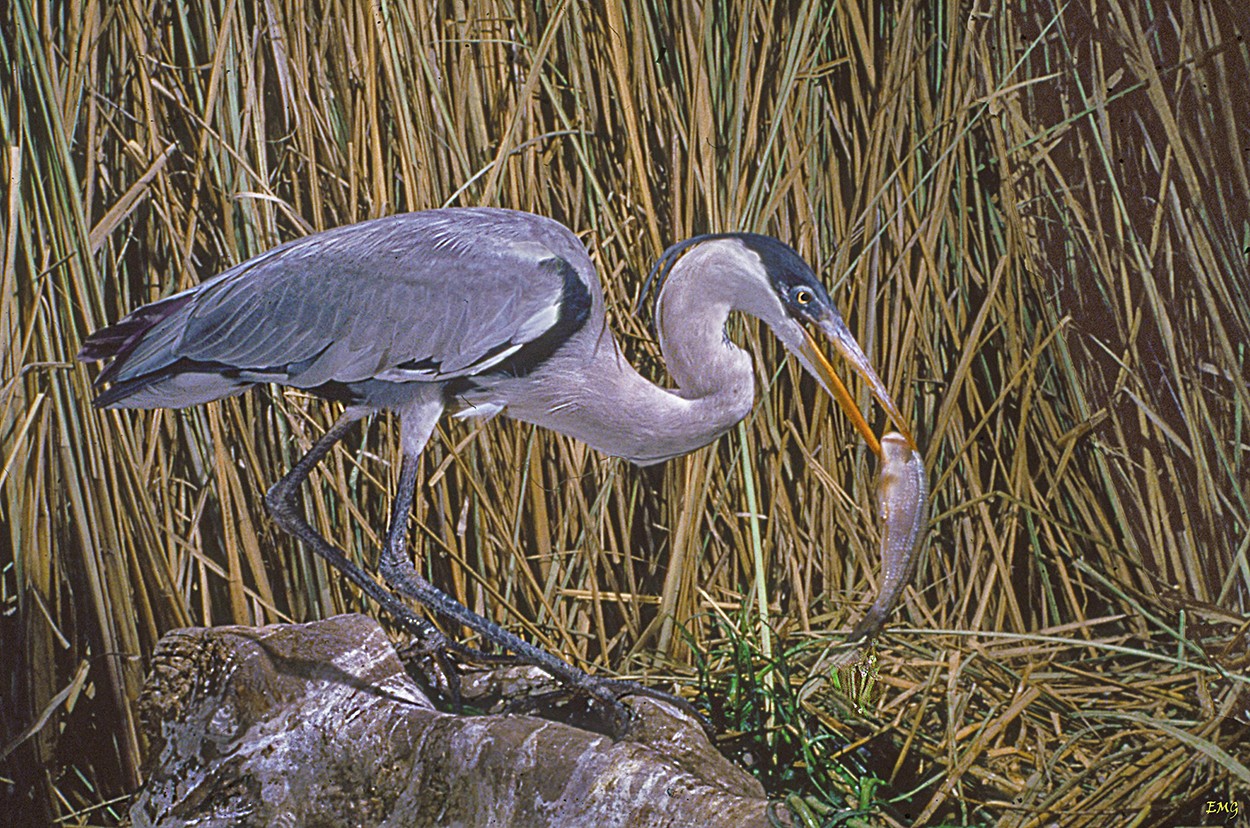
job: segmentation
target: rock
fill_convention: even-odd
[[[544,719],[518,715],[465,716],[437,711],[408,674],[380,626],[362,615],[349,615],[309,624],[172,630],[159,643],[140,706],[150,747],[143,785],[130,812],[134,826],[286,826],[309,825],[406,826],[740,826],[768,824],[764,791],[754,779],[719,755],[696,722],[657,700],[630,699],[638,716],[629,738],[620,741]]]

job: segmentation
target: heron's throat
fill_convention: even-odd
[[[508,415],[571,436],[606,454],[624,458],[642,466],[684,455],[713,441],[750,413],[754,397],[753,374],[749,355],[724,339],[722,329],[699,343],[690,340],[691,330],[664,340],[666,356],[671,360],[670,348],[678,348],[682,356],[670,364],[682,366],[674,374],[678,388],[664,388],[643,378],[627,361],[615,341],[606,336],[585,362],[575,365],[561,363],[557,370],[540,372],[533,377],[540,384],[527,386],[524,395],[507,401]],[[701,374],[694,367],[701,364],[706,368]]]
[[[563,427],[557,429],[578,437],[593,447],[610,455],[623,457],[639,465],[654,464],[688,453],[708,444],[730,429],[750,412],[754,399],[753,375],[750,358],[744,351],[725,341],[719,331],[715,339],[705,344],[704,372],[674,373],[678,388],[664,388],[645,379],[627,363],[618,350],[611,370],[597,374],[598,379],[609,373],[615,374],[610,393],[599,393],[600,388],[587,388],[576,405],[593,425],[573,424],[578,433]],[[688,364],[680,363],[686,368],[700,363],[696,360]],[[693,349],[686,349],[683,356],[693,356]],[[698,382],[681,382],[697,375]]]

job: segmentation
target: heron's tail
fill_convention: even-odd
[[[111,387],[97,394],[93,402],[96,407],[140,408],[182,408],[241,392],[251,384],[222,374],[215,366],[194,363],[175,355],[174,347],[183,329],[182,322],[175,318],[193,298],[193,292],[187,291],[141,307],[117,322],[93,333],[86,338],[77,356],[82,361],[112,360],[92,383],[98,388],[109,382]]]
[[[162,322],[180,310],[194,297],[189,291],[150,304],[142,306],[115,323],[92,333],[85,340],[77,356],[79,361],[96,361],[112,358],[113,362],[109,364],[94,382],[95,386],[111,381],[145,337]]]

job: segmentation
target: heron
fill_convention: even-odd
[[[753,359],[726,334],[727,320],[735,311],[757,317],[843,409],[872,451],[881,457],[881,444],[814,337],[823,336],[863,380],[909,445],[915,446],[898,408],[813,270],[792,247],[770,236],[737,231],[699,235],[668,247],[653,268],[655,328],[672,386],[665,388],[644,378],[627,360],[607,323],[602,285],[585,246],[570,229],[549,217],[499,208],[442,208],[369,220],[302,237],[251,258],[192,288],[140,307],[84,340],[80,361],[112,360],[97,377],[95,407],[176,410],[225,398],[264,383],[292,387],[344,404],[343,413],[264,497],[274,523],[336,568],[407,629],[442,647],[461,648],[410,609],[401,596],[475,632],[484,641],[615,708],[618,722],[629,721],[619,699],[631,693],[673,698],[638,683],[590,675],[466,608],[423,578],[407,552],[407,528],[422,453],[441,417],[486,418],[499,414],[555,431],[641,466],[660,463],[708,445],[748,415],[754,403]],[[299,509],[298,492],[312,470],[359,420],[384,409],[398,414],[403,458],[378,568],[389,590],[315,531]]]

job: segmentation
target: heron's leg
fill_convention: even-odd
[[[384,609],[406,630],[431,644],[442,644],[446,638],[431,623],[417,615],[398,598],[335,547],[322,538],[305,519],[299,507],[296,495],[310,472],[367,412],[359,409],[348,409],[291,469],[288,473],[270,488],[265,497],[265,503],[274,521],[285,531],[299,539],[302,543],[337,569]]]
[[[477,632],[487,642],[514,653],[524,661],[540,667],[556,677],[575,684],[588,677],[584,672],[553,655],[529,643],[469,609],[436,587],[421,574],[407,555],[407,525],[412,506],[419,466],[420,456],[405,452],[401,466],[398,490],[393,503],[386,544],[380,557],[379,570],[383,578],[396,592],[414,599],[434,613]]]
[[[522,661],[536,666],[570,686],[579,688],[606,705],[613,711],[616,735],[623,735],[628,728],[630,713],[618,701],[624,695],[643,695],[670,703],[691,714],[708,730],[707,722],[689,702],[673,695],[630,681],[592,676],[554,655],[528,642],[469,609],[436,587],[419,573],[406,554],[407,523],[411,509],[421,454],[405,450],[400,473],[399,486],[393,505],[386,544],[380,558],[379,569],[384,579],[399,593],[411,597],[433,612],[478,633],[484,640],[513,653]],[[406,450],[413,444],[405,434]]]

